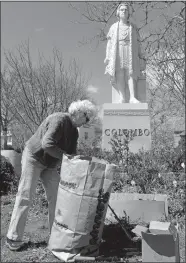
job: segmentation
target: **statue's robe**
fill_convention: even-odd
[[[145,63],[141,63],[140,59],[144,60],[143,59],[143,56],[141,50],[140,40],[138,30],[137,32],[136,26],[132,23],[130,23],[129,28],[129,64],[128,62],[129,68],[129,77],[132,77],[136,82],[141,73],[141,71],[145,69],[145,65],[142,65]],[[109,31],[107,35],[108,42],[107,44],[106,55],[106,59],[108,59],[108,63],[105,70],[105,74],[109,73],[110,77],[111,83],[114,87],[117,81],[116,78],[116,63],[117,55],[119,55],[117,51],[118,33],[119,26],[119,22],[116,22],[111,26]]]

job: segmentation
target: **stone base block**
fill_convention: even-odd
[[[109,143],[115,132],[120,138],[126,134],[131,133],[134,135],[134,139],[130,142],[129,147],[132,152],[137,152],[141,149],[150,150],[151,146],[150,119],[148,109],[148,103],[136,103],[138,104],[125,103],[121,104],[117,103],[108,103],[103,105],[103,126],[102,149],[111,150],[111,146]]]
[[[142,262],[180,262],[179,245],[179,238],[177,234],[177,238],[174,242],[173,236],[164,234],[166,235],[160,234],[162,235],[157,235],[150,233],[146,233],[142,232]]]

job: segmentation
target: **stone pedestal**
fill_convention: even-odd
[[[130,142],[129,147],[132,152],[137,152],[141,149],[150,150],[151,146],[150,118],[149,116],[148,105],[147,103],[130,104],[130,103],[119,104],[115,103],[108,103],[103,105],[103,121],[102,144],[102,149],[111,150],[111,146],[109,142],[113,134],[117,133],[118,137],[129,132],[134,134],[134,139]]]

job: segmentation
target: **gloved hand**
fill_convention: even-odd
[[[68,158],[68,159],[72,159],[75,158],[73,157],[77,155],[74,155],[65,154]]]
[[[83,159],[85,157],[82,155],[77,155],[73,156],[73,159]]]
[[[80,159],[84,157],[83,155],[76,155],[72,154],[72,155],[67,154],[65,155],[69,158],[67,159]]]
[[[83,155],[75,155],[75,157],[74,155],[72,159],[75,160],[84,160],[91,161],[92,157]]]

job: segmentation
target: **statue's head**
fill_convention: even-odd
[[[128,3],[123,3],[119,5],[116,12],[116,15],[118,18],[120,20],[122,16],[127,17],[127,21],[129,22],[129,7]]]

